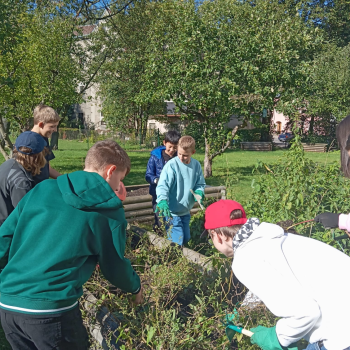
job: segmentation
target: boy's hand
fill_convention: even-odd
[[[138,305],[142,304],[144,300],[143,297],[143,289],[141,285],[140,291],[136,294],[135,293],[132,297],[132,302],[134,305]]]
[[[163,216],[172,218],[170,210],[168,204],[166,200],[162,200],[157,204],[155,212],[159,212],[159,216]]]
[[[314,221],[317,222],[321,223],[325,228],[337,228],[339,223],[339,215],[341,214],[329,213],[331,212],[326,212],[321,214],[320,214],[315,217]]]

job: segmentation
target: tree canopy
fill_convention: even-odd
[[[167,1],[159,5],[157,18],[153,20],[152,41],[147,50],[147,67],[146,92],[154,85],[169,99],[173,100],[178,108],[189,120],[198,121],[204,125],[204,134],[206,143],[204,172],[206,177],[211,176],[211,166],[213,158],[225,151],[233,137],[236,129],[228,136],[225,126],[233,115],[244,121],[259,121],[263,108],[274,109],[276,95],[281,94],[280,103],[289,104],[304,91],[304,83],[308,76],[310,64],[317,49],[321,36],[315,28],[307,27],[296,9],[294,15],[286,16],[284,7],[277,2],[256,1],[253,7],[250,3],[224,0],[202,2],[200,7],[193,1]]]

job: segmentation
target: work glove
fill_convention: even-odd
[[[276,326],[271,328],[264,327],[262,326],[258,326],[258,327],[250,329],[250,331],[254,333],[250,339],[252,344],[254,344],[258,345],[261,349],[266,350],[298,350],[296,343],[292,344],[288,347],[284,347],[279,343],[278,338],[276,332]]]
[[[168,204],[166,200],[162,200],[157,204],[155,212],[159,212],[159,216],[163,216],[172,218],[170,210]]]
[[[341,214],[329,213],[331,212],[326,212],[321,214],[320,214],[315,217],[314,221],[317,222],[321,223],[325,228],[338,228],[339,220],[339,215]]]
[[[199,190],[195,190],[197,191],[194,191],[194,198],[196,202],[198,202],[203,205],[203,200],[205,196],[203,192],[204,191]]]

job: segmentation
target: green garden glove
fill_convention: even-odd
[[[157,204],[155,212],[159,212],[159,216],[163,216],[172,218],[172,217],[168,204],[166,200],[162,200]]]
[[[205,196],[203,192],[204,191],[198,190],[197,190],[193,192],[195,193],[195,194],[200,196],[200,199],[199,197],[194,195],[195,201],[200,203],[203,204],[203,200]]]
[[[284,347],[279,343],[276,332],[276,326],[271,328],[264,327],[262,326],[258,326],[258,327],[250,329],[250,331],[254,333],[253,335],[250,339],[252,344],[254,344],[258,345],[261,349],[266,350],[298,350],[298,348],[296,344],[292,344],[288,347]]]

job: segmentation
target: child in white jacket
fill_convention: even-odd
[[[275,327],[269,328],[260,326],[251,330],[254,334],[250,341],[265,350],[297,349],[296,342],[304,337],[309,343],[307,350],[350,350],[350,299],[346,297],[350,292],[350,279],[347,274],[350,269],[350,257],[337,250],[317,240],[285,232],[280,226],[268,223],[262,223],[256,218],[247,219],[243,207],[237,202],[230,200],[221,200],[207,207],[205,215],[205,227],[217,249],[228,257],[233,257],[232,269],[237,278],[268,307],[273,314],[280,318]],[[341,293],[342,297],[336,294]]]

